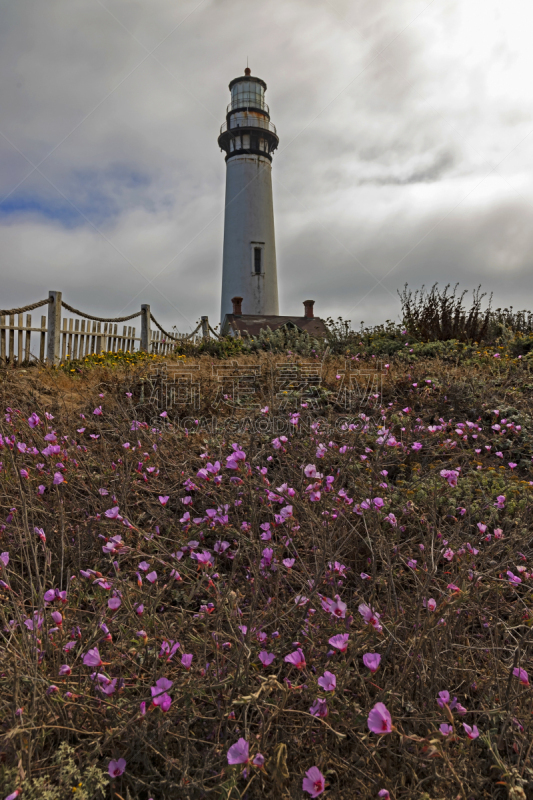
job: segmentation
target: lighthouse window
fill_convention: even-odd
[[[254,270],[255,274],[261,274],[262,268],[262,248],[258,247],[254,247]]]

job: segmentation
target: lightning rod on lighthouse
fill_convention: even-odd
[[[226,184],[222,287],[221,320],[232,311],[232,297],[241,297],[244,314],[279,315],[272,187],[272,155],[279,142],[275,126],[270,120],[269,108],[265,101],[266,82],[251,75],[251,71],[247,66],[245,75],[230,81],[231,101],[227,108],[226,122],[221,126],[218,144],[226,154]]]

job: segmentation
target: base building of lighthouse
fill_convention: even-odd
[[[265,101],[266,82],[252,75],[247,67],[244,75],[230,82],[231,101],[226,110],[226,120],[221,127],[218,144],[226,154],[226,183],[221,310],[221,334],[234,334],[269,327],[274,330],[300,317],[279,317],[279,309],[272,184],[272,155],[280,143],[276,129],[270,118],[269,108]],[[313,336],[325,331],[322,321],[312,316],[312,301],[307,301],[304,327],[313,326]]]

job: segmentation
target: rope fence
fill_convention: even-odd
[[[151,312],[150,317],[152,321],[161,332],[162,332],[164,336],[169,338],[175,341],[181,342],[189,339],[193,337],[199,330],[202,326],[201,321],[193,332],[186,336],[177,337],[165,331],[155,318]]]
[[[115,323],[127,321],[135,318],[140,316],[142,312],[140,311],[134,313],[128,316],[112,318],[103,318],[95,316],[90,315],[84,312],[78,310],[74,308],[65,302],[63,300],[61,303],[63,307],[75,314],[81,317],[94,321],[100,322]]]
[[[47,299],[22,307],[9,310],[0,310],[0,316],[16,315],[31,311],[42,306],[47,305],[51,302],[51,298],[47,298]]]
[[[203,316],[195,329],[189,334],[174,334],[165,330],[151,312],[149,304],[142,304],[140,310],[126,316],[108,318],[92,315],[72,306],[63,300],[61,291],[51,291],[48,298],[22,307],[5,310],[0,309],[0,364],[20,365],[34,360],[55,365],[68,361],[104,352],[141,351],[162,355],[170,354],[175,344],[200,338],[205,341],[212,336],[218,340],[223,338],[212,329],[207,316]],[[36,320],[32,323],[30,312],[41,307],[47,307],[47,315],[40,316],[40,326]],[[140,329],[124,325],[121,332],[116,323],[128,322],[140,317]],[[82,319],[66,318],[62,316],[63,309]],[[37,337],[37,349],[31,348]]]

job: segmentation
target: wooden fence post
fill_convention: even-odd
[[[62,292],[54,291],[49,291],[49,295],[50,301],[48,306],[47,355],[47,360],[50,365],[55,365],[59,363],[60,359],[60,343],[61,321],[62,297]]]
[[[209,336],[209,327],[208,316],[202,316],[201,318],[202,334],[202,338],[207,341],[210,337]]]
[[[141,304],[141,319],[140,350],[144,351],[149,353],[151,344],[150,313],[150,304]]]

